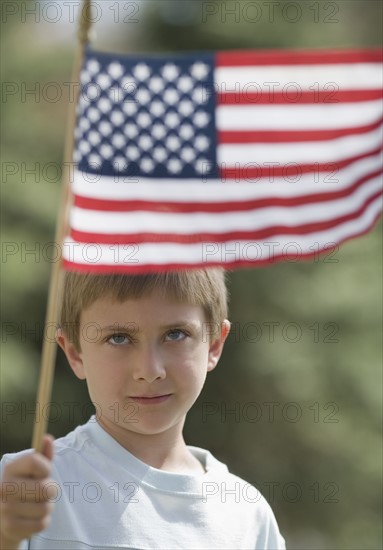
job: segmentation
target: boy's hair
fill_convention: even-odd
[[[119,302],[131,299],[138,299],[151,294],[154,290],[158,290],[168,297],[178,302],[199,306],[203,308],[207,322],[211,323],[218,328],[228,314],[227,308],[228,296],[225,280],[225,271],[221,268],[209,268],[184,271],[157,273],[151,273],[139,275],[113,274],[107,275],[82,274],[73,272],[66,272],[60,322],[62,328],[78,350],[80,350],[80,320],[82,311],[90,306],[99,298],[108,297]]]

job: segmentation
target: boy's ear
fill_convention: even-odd
[[[212,371],[216,366],[222,353],[224,344],[227,337],[230,331],[231,323],[226,319],[220,324],[220,334],[211,342],[209,350],[208,359],[208,372]]]
[[[56,340],[58,344],[64,352],[66,356],[70,366],[77,377],[82,380],[86,378],[82,359],[81,354],[76,348],[74,344],[70,341],[66,333],[62,329],[58,329],[56,333]]]

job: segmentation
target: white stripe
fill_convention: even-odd
[[[251,85],[256,85],[267,93],[273,90],[281,92],[284,86],[294,83],[304,91],[310,91],[324,90],[329,92],[329,96],[334,89],[345,90],[358,90],[381,89],[383,83],[381,62],[374,63],[333,64],[311,65],[283,65],[259,66],[217,67],[215,71],[215,81],[218,91],[222,93],[229,93],[239,88],[245,92],[247,88],[250,93],[253,89]]]
[[[262,229],[274,225],[296,226],[296,225],[330,220],[334,218],[354,212],[364,203],[366,199],[381,189],[381,178],[376,177],[357,189],[351,196],[323,203],[312,203],[296,206],[258,208],[246,211],[234,211],[213,213],[209,212],[178,213],[141,211],[121,212],[113,212],[95,211],[74,207],[71,212],[70,224],[73,229],[84,232],[106,234],[104,235],[145,233],[149,232],[154,234],[169,233],[177,235],[185,235],[205,232],[218,234],[224,231],[249,231]]]
[[[286,178],[275,178],[270,168],[270,176],[266,178],[254,178],[250,181],[245,180],[238,183],[230,179],[226,181],[215,180],[208,180],[204,182],[195,179],[182,181],[161,179],[155,180],[148,178],[126,178],[122,176],[117,180],[113,177],[97,176],[97,182],[94,175],[74,170],[73,185],[73,192],[81,197],[110,200],[134,200],[187,203],[191,201],[205,203],[233,202],[269,197],[289,197],[302,196],[314,193],[340,190],[351,186],[363,176],[376,171],[382,169],[383,155],[379,154],[374,156],[359,160],[342,169],[332,177],[327,173],[303,174],[299,180],[299,184],[290,181]]]
[[[217,146],[217,158],[219,168],[224,162],[227,167],[234,167],[238,162],[241,166],[254,164],[256,168],[270,162],[284,165],[338,162],[351,157],[363,154],[379,147],[382,143],[382,127],[370,132],[358,135],[342,137],[326,141],[314,141],[287,143],[222,144]]]
[[[354,128],[371,124],[380,119],[382,115],[382,99],[357,103],[345,103],[319,104],[309,105],[305,104],[277,105],[273,104],[263,105],[219,105],[216,109],[216,126],[219,131],[247,131],[276,130],[280,131],[319,130]]]
[[[273,237],[265,243],[260,241],[232,241],[224,243],[209,242],[183,245],[172,243],[147,243],[134,246],[130,245],[106,245],[78,243],[67,237],[63,246],[63,256],[67,261],[91,266],[96,264],[113,266],[124,265],[133,268],[152,264],[165,265],[170,263],[181,264],[191,266],[196,263],[213,262],[220,264],[229,261],[246,260],[250,262],[263,260],[281,255],[292,255],[296,249],[298,254],[312,253],[320,249],[324,249],[347,238],[357,235],[368,229],[375,218],[382,208],[381,199],[379,198],[372,202],[360,218],[349,221],[327,230],[306,235],[288,236],[282,235]]]

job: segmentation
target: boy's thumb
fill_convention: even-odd
[[[50,460],[54,459],[53,458],[54,450],[53,444],[54,440],[53,436],[49,434],[45,434],[43,437],[42,442],[42,448],[41,452],[44,456]]]

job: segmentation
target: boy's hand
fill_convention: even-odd
[[[53,456],[53,438],[46,434],[43,439],[43,449],[42,453],[35,452],[19,458],[4,466],[3,477],[1,481],[1,499],[0,508],[1,512],[0,535],[0,550],[10,550],[17,549],[21,541],[46,528],[49,523],[53,505],[49,500],[55,497],[55,486],[45,486],[53,481],[49,477],[51,473],[51,463]]]

